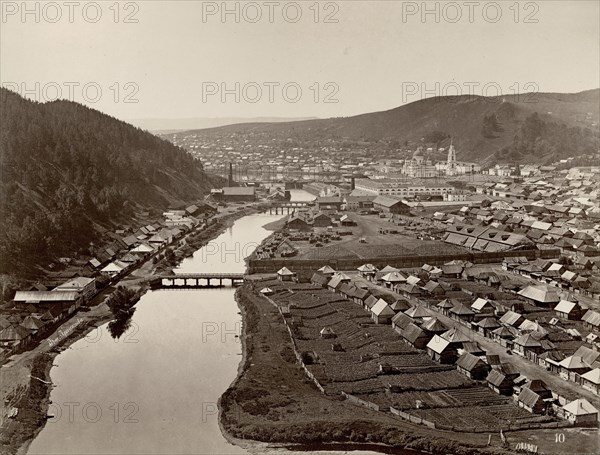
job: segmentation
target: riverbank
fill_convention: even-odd
[[[290,336],[281,319],[280,312],[265,299],[255,294],[249,285],[245,285],[236,291],[236,298],[243,316],[243,356],[238,376],[220,399],[220,424],[227,437],[251,451],[256,442],[267,443],[266,448],[286,447],[297,448],[336,443],[369,444],[368,449],[373,451],[373,444],[382,444],[381,452],[403,453],[407,449],[438,454],[470,455],[481,454],[502,454],[513,453],[497,447],[487,446],[488,434],[446,433],[417,426],[382,413],[353,405],[341,399],[324,396],[306,376],[298,364],[294,354]]]
[[[52,387],[50,372],[54,359],[59,353],[87,335],[96,328],[114,319],[113,315],[104,301],[114,289],[110,288],[98,295],[90,310],[85,312],[79,311],[58,327],[55,332],[33,349],[21,354],[0,368],[0,382],[10,390],[2,393],[4,398],[10,397],[11,407],[17,407],[19,412],[16,418],[8,420],[2,428],[0,439],[0,455],[25,454],[32,442],[45,425],[49,406]],[[251,206],[234,212],[225,212],[215,216],[212,223],[201,231],[194,231],[170,247],[173,251],[176,262],[169,261],[164,257],[159,260],[149,259],[113,286],[122,286],[137,291],[136,299],[142,296],[148,288],[147,283],[157,270],[171,268],[211,240],[219,236],[239,218],[259,212],[261,206]],[[34,369],[38,374],[33,374]]]
[[[106,304],[100,304],[86,313],[76,314],[57,329],[54,334],[33,350],[32,355],[20,360],[29,366],[29,383],[18,401],[13,405],[19,409],[17,417],[4,428],[0,440],[0,454],[26,454],[29,446],[45,425],[50,403],[50,396],[53,386],[50,375],[54,360],[61,352],[69,348],[75,342],[85,337],[92,331],[113,319],[112,314]],[[8,365],[2,368],[18,367],[18,361],[13,365]],[[64,328],[70,332],[64,337]],[[57,340],[50,345],[49,339]]]

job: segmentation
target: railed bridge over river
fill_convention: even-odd
[[[151,288],[156,289],[163,288],[167,289],[171,288],[175,289],[180,288],[200,288],[223,287],[224,283],[233,286],[238,286],[244,282],[245,276],[243,273],[188,273],[176,274],[172,273],[170,274],[164,274],[157,276],[150,281]]]

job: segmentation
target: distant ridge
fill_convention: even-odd
[[[460,159],[481,161],[483,157],[493,155],[513,161],[545,161],[573,153],[598,149],[600,113],[600,88],[573,94],[555,93],[539,93],[503,96],[495,98],[476,96],[440,97],[421,100],[389,110],[346,117],[275,123],[248,123],[184,132],[206,136],[238,133],[242,134],[267,135],[301,141],[315,138],[349,140],[363,142],[392,141],[411,147],[422,145],[446,146],[452,136]],[[538,139],[537,150],[529,149]]]
[[[155,133],[166,134],[181,131],[210,128],[245,123],[268,123],[291,122],[316,119],[316,117],[286,118],[287,117],[259,117],[251,118],[234,117],[230,118],[193,118],[171,119],[152,118],[144,119],[134,119],[128,120],[129,123],[142,129]]]

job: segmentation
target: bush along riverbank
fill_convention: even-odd
[[[238,376],[220,399],[220,425],[227,437],[283,445],[297,444],[303,447],[323,444],[346,443],[384,444],[389,448],[396,447],[399,453],[407,449],[436,454],[468,455],[489,454],[508,454],[512,452],[496,447],[486,446],[487,435],[459,433],[442,433],[438,430],[417,427],[387,414],[352,405],[341,398],[324,396],[306,376],[297,362],[289,334],[282,321],[279,311],[266,299],[257,294],[248,283],[237,290],[236,299],[243,315],[243,357]]]

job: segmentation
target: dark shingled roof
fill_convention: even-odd
[[[457,366],[464,369],[470,372],[479,364],[484,362],[481,359],[469,353],[465,353],[459,357],[456,363]]]
[[[497,370],[491,370],[486,379],[488,383],[489,383],[497,387],[498,387],[503,383],[506,378],[506,376],[501,372]]]
[[[535,406],[538,401],[542,399],[537,393],[530,389],[525,387],[521,391],[518,397],[518,401],[522,402],[526,406],[532,408]]]

